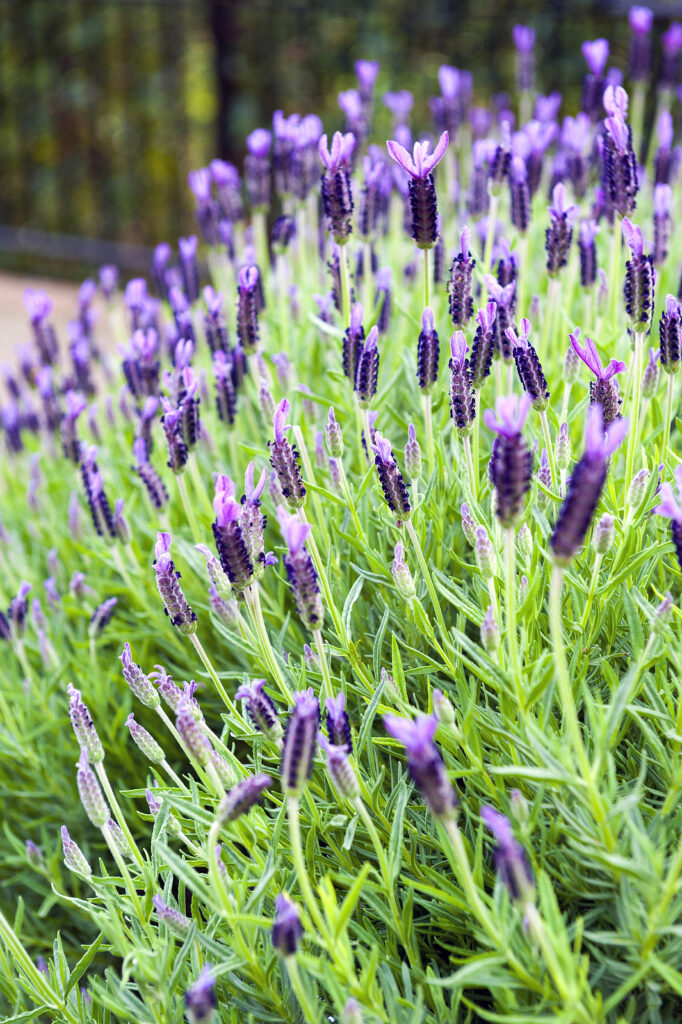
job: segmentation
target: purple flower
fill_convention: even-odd
[[[357,777],[349,759],[347,745],[337,745],[327,739],[323,734],[319,732],[318,737],[319,746],[325,751],[327,758],[327,770],[338,793],[344,799],[353,800],[361,793]]]
[[[602,37],[592,41],[585,41],[581,47],[583,56],[591,73],[596,76],[602,75],[609,56],[609,44],[607,40]]]
[[[486,410],[483,417],[486,427],[502,436],[509,438],[515,437],[520,433],[532,403],[529,395],[525,394],[520,398],[515,395],[507,397],[500,396],[496,399],[495,412],[491,410]]]
[[[514,44],[519,53],[524,54],[528,54],[532,52],[535,42],[535,30],[530,27],[522,25],[514,25],[512,31]]]
[[[374,60],[360,59],[355,62],[354,68],[360,89],[361,93],[365,96],[371,93],[379,73],[380,65],[378,61]]]
[[[170,555],[171,537],[169,533],[159,532],[156,539],[155,552],[156,558],[154,564],[157,586],[164,605],[164,609],[171,622],[183,636],[196,632],[196,616],[188,604],[185,598],[178,580],[180,574],[176,570]]]
[[[316,740],[320,717],[319,703],[311,688],[294,693],[294,707],[289,717],[283,743],[281,767],[281,785],[283,792],[293,797],[298,797],[305,787],[311,774],[313,757],[315,752]]]
[[[215,982],[212,969],[209,964],[205,964],[196,980],[187,990],[185,994],[185,1008],[192,1024],[204,1024],[210,1020],[216,1005]]]
[[[303,931],[297,906],[284,892],[275,898],[276,913],[272,930],[272,939],[275,950],[284,957],[292,956],[296,953]]]
[[[276,510],[281,530],[289,551],[283,560],[296,603],[298,612],[305,626],[311,630],[317,630],[321,628],[324,615],[324,609],[320,594],[317,574],[310,555],[304,545],[311,529],[310,524],[304,523],[295,515],[289,515],[281,504]]]
[[[392,91],[384,93],[382,100],[384,104],[393,115],[396,125],[406,125],[410,114],[414,104],[414,95],[408,90]]]
[[[326,134],[322,135],[318,144],[318,151],[321,159],[327,171],[333,174],[342,169],[348,170],[351,166],[352,155],[356,142],[355,136],[351,133],[342,134],[341,132],[335,132],[332,141],[331,150],[328,145],[328,138]]]
[[[245,701],[247,713],[254,727],[268,738],[274,742],[278,741],[282,734],[282,727],[277,710],[273,702],[265,690],[266,681],[262,679],[254,679],[248,684],[241,685],[235,695],[235,699]]]
[[[231,822],[245,814],[254,806],[259,803],[264,790],[271,785],[272,779],[268,774],[258,773],[239,782],[228,792],[219,807],[217,814],[223,823]]]
[[[257,128],[248,135],[246,139],[246,143],[249,153],[260,158],[265,158],[268,154],[271,146],[272,136],[268,130],[261,128]]]
[[[327,730],[330,742],[338,747],[345,747],[348,753],[352,753],[352,742],[350,722],[345,707],[345,695],[340,691],[336,697],[327,698],[325,702]]]
[[[437,820],[452,819],[456,816],[457,800],[439,752],[433,742],[433,738],[438,727],[438,722],[435,716],[420,716],[414,721],[391,715],[385,715],[383,721],[387,732],[405,747],[409,771],[429,810]]]
[[[495,865],[501,881],[506,885],[513,899],[521,901],[525,903],[532,899],[533,889],[533,877],[526,853],[515,838],[509,820],[490,806],[483,806],[480,813],[485,826],[491,831],[497,842],[494,854]]]
[[[634,34],[641,35],[646,35],[650,33],[653,25],[653,11],[647,7],[635,5],[630,8],[628,16],[629,25]]]
[[[617,374],[623,372],[626,368],[626,364],[613,358],[604,370],[594,341],[586,336],[584,348],[580,343],[579,338],[580,332],[577,327],[574,332],[569,335],[573,349],[582,361],[600,381],[608,381]]]
[[[412,157],[402,145],[395,141],[388,141],[386,145],[390,155],[413,179],[423,179],[428,177],[445,154],[449,141],[448,131],[444,131],[441,136],[432,154],[428,157],[429,141],[415,142]]]

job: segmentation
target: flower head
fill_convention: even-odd
[[[355,135],[349,132],[344,134],[336,131],[332,139],[331,150],[328,145],[328,138],[326,134],[322,135],[318,144],[318,151],[323,163],[328,171],[333,173],[343,168],[349,170],[353,152],[356,142]]]
[[[574,332],[569,335],[573,349],[582,361],[600,381],[608,381],[617,374],[623,372],[626,368],[626,364],[613,358],[604,370],[594,341],[587,336],[583,347],[579,340],[580,332],[577,327]]]
[[[508,397],[499,396],[496,400],[495,413],[491,410],[486,410],[483,417],[486,426],[492,431],[509,438],[514,437],[520,433],[532,403],[530,396],[525,393],[520,399],[516,394]]]
[[[390,155],[406,172],[416,179],[426,178],[434,169],[445,153],[449,142],[448,132],[444,130],[432,154],[428,157],[429,141],[415,142],[412,157],[402,145],[395,141],[387,141],[387,148]]]
[[[597,76],[601,76],[603,74],[609,55],[610,48],[607,40],[602,37],[592,41],[585,41],[581,47],[583,56],[591,73]]]

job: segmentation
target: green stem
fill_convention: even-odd
[[[424,247],[423,251],[424,292],[424,306],[425,308],[429,306],[430,296],[429,264],[429,249]]]
[[[217,691],[223,702],[230,712],[233,715],[242,723],[243,719],[234,703],[223,686],[215,670],[209,657],[195,632],[188,635],[194,647],[209,675]]]
[[[342,457],[337,460],[339,468],[341,480],[345,498],[361,543],[365,546],[367,543],[363,528],[358,516],[356,505],[352,498],[348,481],[343,464]]]
[[[464,436],[462,440],[465,456],[470,487],[474,499],[477,500],[477,481],[472,454],[470,440],[469,436]]]
[[[300,1005],[306,1024],[316,1024],[320,1019],[320,1013],[319,1009],[311,1006],[307,993],[298,970],[298,966],[295,955],[286,956],[285,961],[287,970],[293,990]]]
[[[258,588],[258,584],[254,583],[244,591],[246,602],[250,612],[262,654],[273,678],[276,682],[282,696],[289,706],[294,702],[289,688],[278,664],[272,647],[263,617]]]
[[[289,795],[287,805],[291,850],[300,890],[309,913],[326,944],[326,925],[317,901],[313,892],[303,854],[300,828],[299,801],[297,796]]]
[[[320,661],[323,680],[323,695],[330,698],[334,696],[334,690],[327,657],[324,641],[323,641],[320,629],[313,630],[313,635]]]
[[[523,695],[521,683],[521,665],[518,644],[516,617],[516,565],[515,532],[512,527],[506,527],[505,532],[505,609],[507,632],[507,642],[509,653],[510,666],[514,681],[520,711],[523,704]]]
[[[473,393],[474,401],[474,407],[477,413],[474,419],[472,434],[472,454],[474,481],[475,487],[473,496],[478,497],[478,490],[480,450],[480,428],[479,424],[480,418],[480,389],[474,389]]]
[[[102,834],[117,865],[125,884],[126,889],[135,909],[135,912],[151,944],[153,941],[146,918],[144,916],[137,892],[125,862],[112,836],[108,825],[104,824],[101,828]]]
[[[561,609],[561,597],[563,578],[563,569],[559,566],[555,566],[552,573],[550,591],[549,626],[555,665],[555,673],[564,720],[567,726],[581,774],[588,790],[591,807],[595,818],[601,827],[605,845],[611,853],[615,847],[615,841],[607,821],[602,801],[596,789],[592,770],[582,736],[569,673],[564,642]]]
[[[342,322],[344,329],[350,326],[351,299],[350,282],[347,251],[347,245],[341,245],[339,248],[341,283],[342,315]]]
[[[299,426],[294,426],[294,433],[307,479],[313,484],[315,484],[315,475],[302,432]],[[319,525],[325,547],[329,550],[331,543],[318,493],[314,489],[311,496],[317,522]]]
[[[422,396],[423,404],[426,442],[427,462],[429,475],[432,475],[435,467],[435,453],[433,431],[432,406],[431,394],[425,394]]]
[[[580,625],[582,631],[584,631],[587,622],[594,598],[598,581],[601,566],[603,558],[602,554],[596,553],[593,566],[589,589],[585,606]]]
[[[554,449],[548,423],[546,410],[540,410],[540,417],[545,445],[547,452],[553,489],[556,491],[558,479],[557,474]]]
[[[100,783],[105,793],[114,816],[123,833],[141,870],[144,865],[143,858],[131,833],[108,779],[106,771],[101,760],[94,765]]]
[[[610,303],[609,316],[610,324],[614,326],[615,333],[612,342],[619,333],[615,328],[617,321],[617,305],[618,297],[621,292],[620,283],[620,269],[622,242],[622,218],[617,214],[612,234],[609,275],[609,295]]]

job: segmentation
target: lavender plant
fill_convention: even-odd
[[[665,32],[653,153],[648,158],[644,113],[652,65],[651,13],[632,9],[631,73],[619,85],[605,40],[587,41],[581,110],[561,110],[562,97],[537,95],[539,44],[531,27],[517,27],[517,93],[485,107],[468,72],[444,65],[427,115],[407,90],[382,96],[395,122],[387,149],[374,127],[377,62],[359,61],[328,136],[316,115],[274,113],[273,128],[249,135],[244,172],[218,159],[190,176],[199,234],[157,247],[147,283],[105,267],[82,287],[68,349],[53,331],[49,296],[35,291],[26,296],[31,341],[7,373],[1,420],[6,451],[0,470],[0,642],[4,651],[0,731],[3,897],[0,919],[0,1011],[11,1022],[317,1022],[567,1021],[586,1024],[676,1020],[682,998],[681,694],[682,454],[678,375],[681,360],[679,178],[673,110],[682,27]],[[98,337],[98,316],[117,340],[118,367]]]

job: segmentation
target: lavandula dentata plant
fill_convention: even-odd
[[[473,275],[476,262],[471,253],[470,248],[471,234],[468,228],[464,227],[461,234],[460,243],[460,249],[453,258],[450,270],[450,277],[448,283],[449,307],[450,314],[453,324],[457,328],[464,329],[473,316],[474,308],[472,291],[473,287]]]
[[[507,639],[512,670],[519,698],[521,694],[521,667],[516,629],[515,546],[515,528],[523,515],[526,496],[530,487],[532,459],[531,453],[522,435],[522,428],[532,403],[531,396],[525,393],[521,399],[515,396],[497,398],[495,412],[486,409],[483,419],[487,427],[496,433],[491,456],[490,473],[496,493],[495,512],[498,520],[505,531],[505,598],[507,622]]]
[[[573,333],[569,335],[573,351],[595,376],[595,380],[590,383],[590,403],[601,407],[604,426],[607,427],[621,417],[622,400],[615,376],[626,369],[625,363],[613,358],[604,369],[595,343],[591,338],[586,337],[584,347],[580,342],[580,331],[577,327]]]
[[[470,445],[470,435],[473,429],[476,416],[475,394],[471,380],[470,365],[467,355],[469,351],[463,331],[455,331],[450,341],[451,357],[449,363],[450,373],[450,413],[456,434],[462,441],[464,449],[470,487],[475,499],[477,495],[477,483]]]
[[[411,217],[411,234],[418,248],[422,249],[424,256],[424,307],[428,307],[430,286],[428,256],[429,249],[433,247],[438,236],[437,221],[437,202],[433,171],[446,152],[449,140],[447,130],[441,136],[431,155],[428,156],[429,142],[415,142],[412,156],[398,141],[387,141],[387,148],[390,155],[409,176],[408,188]]]
[[[533,408],[539,413],[546,447],[550,464],[552,486],[557,487],[557,477],[552,439],[550,434],[546,411],[550,397],[546,379],[536,350],[529,340],[531,325],[527,318],[522,318],[518,335],[513,329],[508,329],[507,336],[510,343],[520,382],[526,394],[530,397]]]

